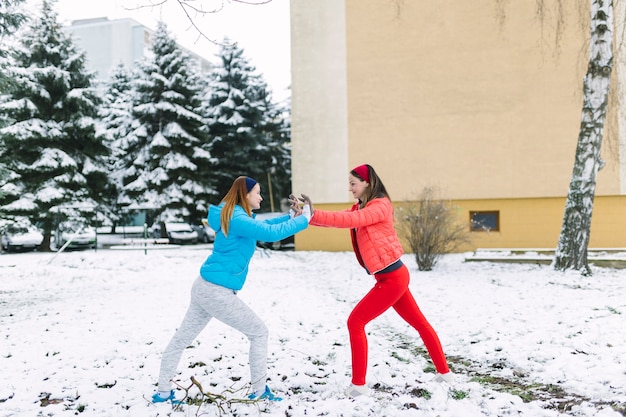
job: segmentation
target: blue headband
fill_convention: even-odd
[[[252,189],[257,183],[258,182],[253,179],[248,177],[245,178],[247,192],[250,192]]]

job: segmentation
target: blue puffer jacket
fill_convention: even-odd
[[[247,275],[249,263],[254,253],[257,240],[264,241],[279,241],[307,228],[308,223],[305,217],[301,216],[292,219],[287,215],[262,221],[249,216],[242,207],[236,205],[230,222],[228,236],[225,236],[221,228],[220,216],[223,203],[218,206],[211,205],[208,214],[208,220],[210,227],[214,229],[216,233],[213,251],[200,268],[200,275],[207,281],[235,290],[240,290],[243,286]]]

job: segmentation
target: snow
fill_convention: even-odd
[[[32,166],[33,169],[51,168],[55,168],[62,167],[60,168],[76,167],[77,165],[76,161],[70,157],[67,153],[60,149],[45,148],[41,150],[41,154],[39,160],[35,162]]]
[[[184,354],[179,367],[179,385],[189,388],[192,375],[211,393],[224,395],[232,402],[182,406],[178,411],[167,404],[153,405],[147,400],[154,391],[161,353],[187,309],[190,287],[212,245],[195,245],[166,250],[106,250],[53,253],[1,254],[0,259],[0,365],[0,416],[13,416],[211,416],[220,415],[219,405],[226,408],[222,415],[253,416],[563,416],[622,416],[626,407],[626,269],[595,268],[593,277],[583,277],[575,271],[557,272],[545,265],[464,262],[464,254],[445,255],[432,272],[419,272],[412,254],[402,257],[412,273],[411,289],[420,307],[438,333],[456,378],[452,385],[433,382],[432,363],[423,354],[422,339],[391,310],[368,325],[369,353],[368,384],[376,388],[372,397],[349,399],[341,393],[350,381],[350,350],[345,322],[352,308],[372,285],[372,279],[363,272],[350,252],[276,252],[259,250],[252,259],[248,280],[239,295],[264,319],[270,331],[269,358],[270,387],[285,398],[282,402],[247,404],[231,401],[245,396],[248,371],[246,338],[219,322],[213,320]],[[484,381],[489,377],[515,381],[527,387],[544,387],[545,400],[527,401]],[[560,405],[564,412],[548,407],[566,395],[572,402]],[[195,397],[199,392],[195,386],[188,391]]]

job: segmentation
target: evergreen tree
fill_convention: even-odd
[[[250,176],[260,182],[266,199],[271,188],[276,198],[274,210],[279,210],[279,196],[285,197],[289,193],[290,183],[290,159],[288,127],[281,111],[271,100],[271,95],[261,76],[255,73],[255,69],[243,55],[243,50],[225,39],[219,53],[219,65],[213,70],[209,84],[209,92],[205,103],[209,121],[209,130],[212,139],[211,144],[212,155],[217,159],[214,174],[218,193],[216,202],[225,195],[235,178],[240,175]]]
[[[11,35],[26,21],[26,15],[22,13],[19,8],[25,0],[0,0],[0,95],[5,94],[10,87],[10,78],[6,76],[6,66],[8,65],[7,56],[7,47],[6,43]],[[4,194],[2,190],[9,180],[10,182],[10,176],[8,171],[0,162],[0,197]],[[0,128],[6,126],[9,122],[0,116]],[[0,137],[0,149],[2,149],[3,145]],[[2,213],[0,210],[0,217]]]
[[[113,70],[109,79],[105,85],[104,102],[100,114],[104,128],[109,136],[112,152],[108,163],[110,184],[106,194],[104,204],[107,218],[112,222],[111,232],[115,234],[115,228],[124,217],[129,214],[125,209],[129,202],[122,203],[122,191],[123,185],[122,170],[124,166],[132,164],[133,160],[129,160],[127,155],[122,150],[126,148],[126,142],[132,135],[135,120],[132,116],[133,104],[132,73],[121,63]]]
[[[27,19],[27,16],[21,12],[20,6],[24,3],[25,0],[0,0],[0,93],[6,92],[9,87],[10,79],[6,75],[4,68],[7,64],[7,48],[6,43],[9,39]]]
[[[266,125],[267,127],[266,131],[270,140],[268,149],[272,159],[272,165],[269,170],[271,173],[271,188],[273,195],[273,199],[276,203],[273,211],[284,211],[285,207],[281,207],[280,204],[292,191],[291,184],[291,135],[290,102],[286,101],[284,104],[278,104],[268,103],[268,107],[271,111],[268,113],[270,122]]]
[[[156,31],[152,48],[152,56],[141,63],[134,84],[135,94],[133,116],[139,123],[123,144],[122,150],[132,162],[126,165],[123,174],[123,190],[127,201],[155,208],[155,218],[195,221],[206,216],[209,199],[214,192],[211,179],[211,157],[209,151],[206,124],[200,110],[202,89],[196,69],[188,55],[182,51],[170,36],[165,25],[160,23]]]
[[[58,22],[57,14],[46,0],[42,4],[41,16],[21,37],[21,46],[15,49],[15,64],[7,70],[16,83],[7,99],[0,104],[0,112],[14,121],[0,130],[0,137],[4,145],[0,150],[0,160],[11,172],[12,180],[3,187],[7,195],[0,197],[0,204],[6,212],[14,216],[26,216],[44,230],[43,250],[49,250],[51,233],[58,220],[66,216],[81,218],[91,215],[98,204],[107,183],[107,175],[103,160],[109,154],[102,133],[96,127],[98,106],[100,101],[91,84],[93,77],[85,68],[85,55],[77,50],[71,39],[65,35]]]

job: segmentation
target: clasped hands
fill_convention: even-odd
[[[294,195],[290,193],[288,200],[290,205],[290,209],[289,211],[292,218],[296,217],[300,215],[305,215],[309,221],[312,216],[314,211],[313,208],[313,204],[309,196],[302,194],[300,198],[298,198]],[[300,203],[304,203],[301,207]]]

